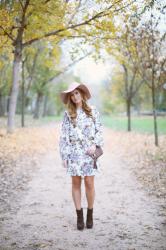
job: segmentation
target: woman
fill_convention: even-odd
[[[94,177],[98,169],[99,164],[97,161],[97,170],[94,166],[94,159],[89,155],[93,155],[98,145],[102,147],[103,145],[103,141],[99,113],[95,107],[91,107],[86,103],[87,99],[90,99],[91,95],[88,88],[83,84],[75,82],[69,86],[69,88],[61,93],[61,98],[63,103],[67,105],[67,109],[64,114],[61,131],[60,140],[59,147],[60,145],[60,154],[63,161],[63,166],[67,169],[67,173],[72,177],[72,195],[77,215],[77,230],[83,230],[84,226],[83,209],[81,206],[81,180],[84,179],[86,195],[88,206],[87,210],[86,227],[91,229],[93,226],[93,208],[95,195],[94,182]]]

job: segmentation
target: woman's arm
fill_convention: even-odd
[[[94,142],[93,140],[94,144],[88,149],[87,153],[93,155],[95,153],[96,147],[97,146],[101,146],[102,148],[104,144],[102,130],[102,125],[100,119],[100,115],[98,111],[95,107],[92,107],[92,112],[94,120],[95,129]]]
[[[100,146],[103,147],[104,143],[103,136],[102,125],[101,123],[99,111],[95,108],[94,107],[94,111],[93,115],[94,117],[95,131],[95,135],[94,142],[96,146]]]
[[[59,147],[60,151],[60,155],[62,159],[62,160],[67,162],[68,159],[70,154],[70,146],[69,135],[70,125],[70,121],[66,111],[65,111],[62,123],[60,135]]]

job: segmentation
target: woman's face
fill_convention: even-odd
[[[74,89],[76,90],[72,91],[70,96],[73,103],[77,105],[81,103],[82,102],[82,98],[81,94],[78,89]]]

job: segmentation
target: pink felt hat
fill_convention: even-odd
[[[69,85],[68,89],[62,92],[61,93],[60,95],[62,100],[64,104],[67,104],[68,98],[68,94],[76,89],[76,88],[82,90],[85,94],[87,99],[90,99],[91,97],[91,95],[89,89],[83,84],[77,82],[73,82]]]

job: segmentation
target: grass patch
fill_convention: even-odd
[[[131,130],[134,131],[142,133],[148,133],[152,134],[154,130],[153,119],[153,117],[148,117],[142,116],[144,117],[137,117],[135,116],[131,118]],[[118,130],[127,131],[127,119],[126,117],[110,116],[102,116],[102,121],[104,125],[111,128],[115,130]],[[166,117],[158,117],[157,119],[158,129],[158,133],[161,134],[166,134]]]
[[[63,116],[48,116],[40,118],[40,121],[46,123],[48,122],[61,121],[62,117]]]
[[[38,119],[34,119],[32,115],[25,115],[24,123],[25,127],[37,126],[41,126],[48,123],[61,121],[62,120],[62,116],[51,116],[41,117]],[[0,128],[6,128],[7,126],[7,117],[0,117]],[[21,116],[19,115],[15,115],[15,126],[16,128],[20,128],[21,126]]]

